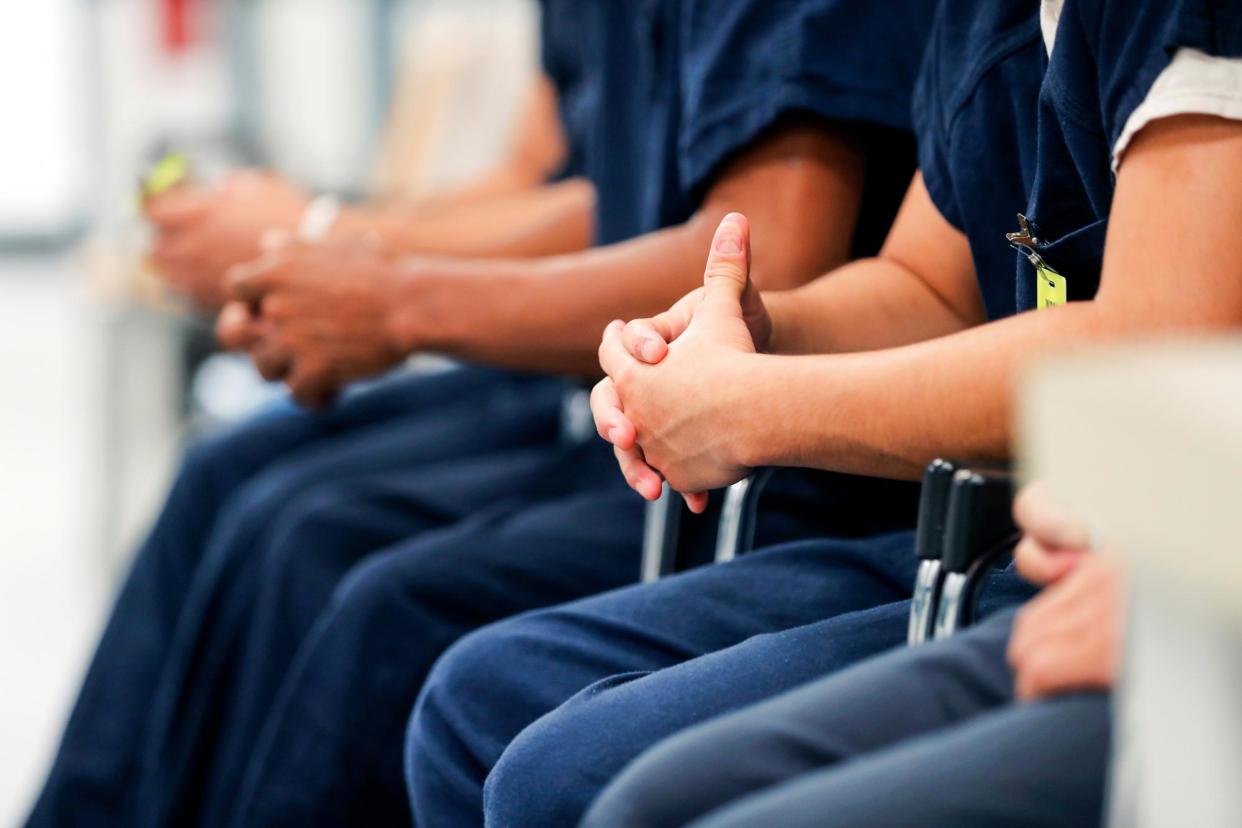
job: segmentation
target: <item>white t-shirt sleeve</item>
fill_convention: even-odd
[[[1190,114],[1211,115],[1242,122],[1242,59],[1214,57],[1194,49],[1182,48],[1156,80],[1145,99],[1130,116],[1113,149],[1113,170],[1117,169],[1126,150],[1136,134],[1152,122],[1173,116]]]

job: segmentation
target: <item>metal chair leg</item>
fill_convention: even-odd
[[[682,509],[680,497],[665,484],[660,498],[646,506],[645,518],[641,576],[644,583],[654,582],[675,572],[679,547]]]
[[[773,469],[760,469],[748,478],[737,483],[727,489],[718,530],[715,559],[717,563],[724,563],[750,551],[754,544],[759,499],[773,474]]]

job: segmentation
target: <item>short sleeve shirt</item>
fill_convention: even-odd
[[[1108,220],[1115,188],[1113,154],[1132,115],[1149,95],[1156,82],[1180,50],[1191,49],[1209,57],[1232,58],[1242,57],[1242,0],[1162,0],[1158,3],[1129,0],[1066,0],[1061,13],[1040,99],[1038,157],[1028,212],[1043,243],[1040,255],[1066,278],[1070,300],[1092,298],[1098,288]],[[1034,305],[1035,276],[1033,267],[1023,259],[1018,264],[1017,302],[1025,309]]]
[[[1016,313],[1014,254],[1004,235],[1016,228],[1016,214],[1024,210],[1035,175],[1039,92],[1046,63],[1039,27],[1039,0],[942,0],[914,97],[913,109],[919,148],[919,166],[931,199],[946,220],[967,236],[987,316],[993,320]]]
[[[882,238],[914,166],[908,106],[935,3],[929,0],[755,0],[544,0],[544,66],[558,86],[571,90],[561,110],[573,145],[581,146],[581,170],[597,188],[597,243],[609,244],[685,221],[694,213],[724,163],[746,149],[784,117],[797,113],[827,119],[866,133],[872,157],[867,196],[886,189],[870,235]]]

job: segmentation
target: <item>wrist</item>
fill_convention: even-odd
[[[325,242],[359,244],[377,240],[381,246],[386,246],[387,230],[380,218],[373,210],[361,205],[344,205],[339,207],[335,220],[323,238]]]
[[[453,353],[464,338],[461,315],[453,310],[462,306],[461,293],[467,286],[464,274],[452,273],[449,263],[412,259],[392,261],[388,266],[394,270],[396,287],[387,311],[387,329],[394,346],[408,354],[423,351]]]
[[[735,362],[736,371],[725,386],[734,389],[729,407],[733,414],[723,420],[732,424],[732,433],[727,436],[728,442],[734,449],[736,465],[751,469],[783,464],[778,443],[784,427],[780,420],[786,414],[776,402],[787,399],[788,387],[781,388],[780,376],[787,360],[768,354],[748,354]]]
[[[761,350],[769,354],[793,354],[799,352],[796,345],[797,338],[797,295],[796,291],[772,291],[763,293],[763,300],[769,319],[769,335],[766,343],[761,344]]]
[[[391,301],[385,303],[385,329],[394,350],[407,355],[430,349],[433,337],[426,321],[427,314],[421,311],[427,289],[419,269],[406,262],[393,262],[385,266],[391,269],[394,288]]]

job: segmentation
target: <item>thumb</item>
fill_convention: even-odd
[[[750,246],[749,225],[746,217],[738,213],[730,213],[724,217],[715,234],[705,271],[703,307],[731,313],[736,315],[749,282],[750,263]]]

